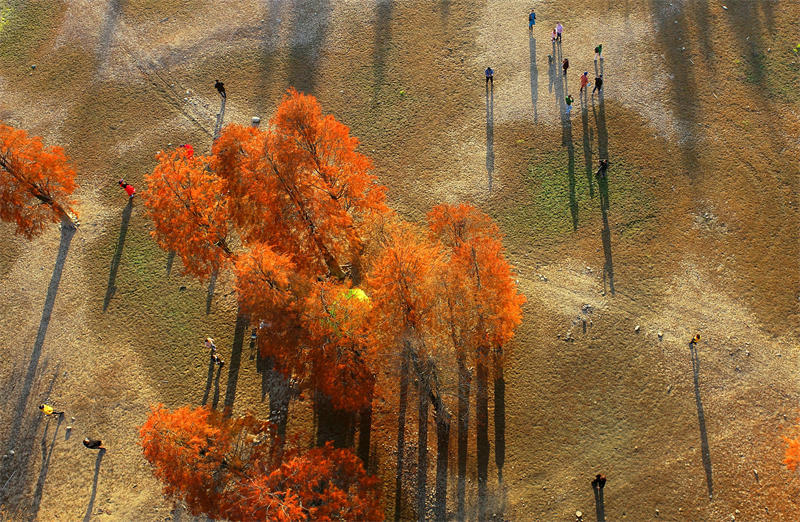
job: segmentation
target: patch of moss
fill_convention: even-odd
[[[60,21],[64,8],[63,2],[53,0],[40,2],[8,1],[0,3],[0,61],[7,65],[27,64],[35,56],[38,49],[50,36]]]

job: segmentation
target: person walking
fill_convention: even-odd
[[[535,24],[535,13],[534,9],[531,9],[529,16],[529,32],[531,32],[533,27]]]
[[[597,474],[596,478],[597,482],[598,488],[602,490],[604,487],[606,483],[606,478],[604,474]]]
[[[581,75],[580,80],[580,92],[582,93],[587,86],[588,84],[588,72],[585,72]]]
[[[215,353],[217,348],[215,344],[214,339],[207,337],[205,340],[204,344],[207,349],[209,349],[211,354]]]
[[[221,368],[224,364],[224,361],[215,353],[214,352],[211,356],[211,360]]]
[[[486,82],[487,86],[490,82],[491,83],[493,87],[493,78],[494,72],[492,68],[487,66],[486,70],[485,71]]]
[[[563,27],[561,23],[559,22],[558,22],[555,29],[556,35],[556,40],[561,43],[562,39]]]
[[[214,86],[219,93],[222,97],[222,98],[226,98],[226,93],[224,85],[224,83],[219,81],[220,80],[215,80],[215,84]]]
[[[557,36],[556,29],[554,28],[551,34],[551,42],[554,44],[556,40]]]
[[[595,56],[594,61],[597,62],[599,58],[600,59],[602,60],[602,54],[601,56],[602,50],[602,44],[598,44],[595,48]]]
[[[39,408],[45,416],[50,417],[59,417],[65,414],[63,411],[55,411],[53,407],[49,405],[45,404],[39,404]]]
[[[566,58],[564,58],[562,62],[563,73],[566,78],[568,67],[569,69],[569,60]]]
[[[700,340],[701,339],[700,334],[696,334],[690,341],[690,347],[694,348],[696,345]]]
[[[605,177],[608,167],[608,159],[600,159],[599,162],[598,169],[596,173],[596,177],[598,178]]]
[[[571,95],[567,95],[565,99],[566,105],[566,114],[569,118],[572,108],[572,104],[574,100],[572,96]]]
[[[124,180],[125,179],[120,179],[118,183],[121,188],[123,188],[129,197],[129,200],[133,198],[135,194],[135,188],[131,185],[127,184]]]
[[[599,76],[595,78],[594,88],[593,89],[592,93],[593,95],[595,91],[598,91],[602,89],[603,81],[603,76],[601,73]]]
[[[105,450],[105,449],[102,445],[102,441],[98,439],[94,439],[84,438],[83,440],[83,444],[86,448],[90,449],[94,449]]]

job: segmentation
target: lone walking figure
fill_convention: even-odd
[[[563,73],[566,78],[568,67],[569,69],[569,60],[566,58],[564,58],[562,62]]]
[[[102,445],[102,441],[98,439],[94,439],[84,438],[83,440],[83,444],[86,448],[90,449],[94,449],[105,450],[105,449]]]
[[[487,86],[490,82],[491,83],[493,87],[493,76],[494,72],[492,68],[491,67],[487,67],[485,71],[485,74]]]
[[[224,83],[219,81],[220,80],[215,80],[215,84],[214,86],[219,93],[223,98],[226,98],[226,92],[225,90]]]
[[[49,417],[58,417],[64,415],[64,411],[55,411],[53,407],[49,405],[45,404],[40,404],[39,407],[43,414]]]
[[[535,24],[535,17],[536,17],[535,13],[533,9],[531,9],[529,16],[529,32],[533,30],[532,29]]]
[[[556,35],[556,40],[561,43],[562,39],[563,27],[561,23],[559,22],[558,22],[555,29]]]
[[[129,200],[133,198],[135,194],[135,189],[132,185],[128,184],[122,179],[120,179],[118,183],[121,188],[123,188],[129,197]]]

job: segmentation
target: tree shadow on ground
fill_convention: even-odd
[[[240,312],[237,316],[234,335],[233,343],[229,365],[226,393],[224,404],[225,409],[228,415],[232,410],[238,383],[238,377],[241,364],[241,358],[243,347],[245,334],[249,322],[247,316]]]
[[[220,393],[220,379],[222,366],[217,366],[217,370],[214,379],[214,393],[212,398],[212,402],[211,409],[215,411],[219,403]]]
[[[111,264],[107,289],[103,304],[103,311],[106,311],[112,298],[116,291],[115,283],[124,245],[128,227],[132,212],[133,202],[133,198],[129,198],[128,202],[122,213],[122,219],[118,242]]]
[[[57,421],[52,438],[48,443],[47,437],[51,419],[46,423],[44,432],[41,441],[41,446],[42,456],[40,473],[37,482],[36,488],[34,492],[31,510],[31,516],[34,520],[38,512],[41,501],[43,489],[49,469],[50,460],[55,446],[56,440],[60,426],[63,421],[63,415],[59,415]]]
[[[104,448],[100,448],[96,460],[91,494],[86,513],[84,517],[84,522],[89,522],[91,519],[93,508],[96,497],[100,469],[102,461],[106,451]]]
[[[39,368],[39,364],[57,293],[70,244],[75,232],[74,228],[62,224],[61,231],[61,239],[53,271],[49,285],[36,338],[26,374],[22,381],[22,390],[16,404],[14,419],[9,434],[8,449],[14,449],[27,408],[28,399],[31,393],[33,382]]]
[[[538,99],[538,69],[536,61],[536,39],[530,34],[529,39],[530,67],[530,82],[531,98],[534,114],[534,123],[538,123],[538,109],[537,105]]]
[[[500,494],[500,500],[498,508],[498,514],[502,516],[505,510],[505,505],[506,493],[503,478],[503,471],[505,460],[505,452],[506,448],[505,435],[506,424],[505,405],[505,383],[503,370],[502,366],[498,366],[495,371],[496,373],[494,381],[494,424],[495,446],[495,461],[497,469],[498,479],[498,486]]]
[[[378,111],[382,96],[382,88],[385,82],[386,66],[386,58],[390,48],[391,36],[391,19],[393,8],[393,0],[377,0],[375,8],[375,38],[373,46],[372,66],[373,68],[372,105],[373,112]]]
[[[292,18],[289,39],[290,50],[288,78],[289,86],[295,87],[298,91],[313,93],[317,81],[318,71],[321,61],[321,52],[327,32],[333,5],[329,0],[293,0],[291,7]]]
[[[492,191],[494,164],[493,116],[493,82],[487,82],[486,87],[486,165],[488,180],[488,190]]]
[[[126,0],[109,0],[103,22],[100,28],[98,41],[95,52],[95,58],[102,66],[106,61],[110,53],[110,43],[116,31],[118,20],[126,3]]]
[[[697,409],[701,443],[702,461],[705,472],[709,499],[713,499],[712,466],[703,407],[699,387],[699,369],[700,365],[698,352],[694,343],[689,344],[693,373],[694,391]]]
[[[486,520],[487,516],[488,486],[488,469],[490,449],[490,444],[488,434],[488,369],[486,364],[483,360],[484,354],[479,354],[476,366],[476,433],[477,489],[478,520]]]

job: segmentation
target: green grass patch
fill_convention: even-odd
[[[596,164],[593,160],[591,173],[587,176],[582,148],[576,147],[571,169],[569,154],[567,148],[538,155],[528,166],[522,180],[523,186],[510,197],[503,197],[501,204],[495,207],[495,216],[510,240],[523,240],[529,244],[552,244],[571,240],[577,226],[578,231],[587,227],[598,230],[602,225],[600,198],[601,187],[594,175]],[[612,228],[624,236],[634,236],[645,231],[656,216],[653,206],[655,196],[650,186],[645,183],[638,171],[623,160],[616,160],[612,157],[607,186],[609,203],[608,218]]]

